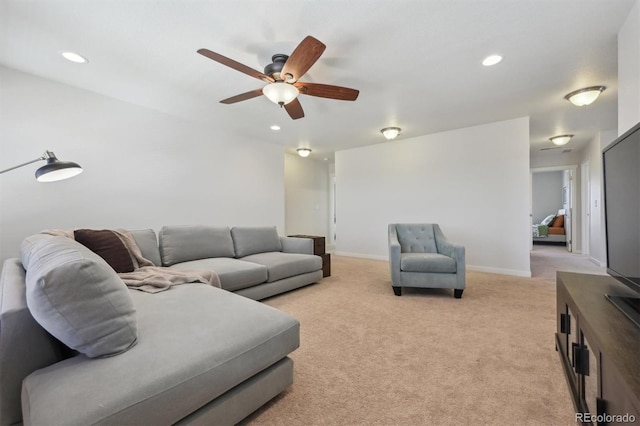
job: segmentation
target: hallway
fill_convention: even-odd
[[[606,268],[599,267],[589,260],[587,256],[571,253],[567,251],[565,246],[559,245],[549,245],[535,244],[530,252],[531,260],[531,270],[533,278],[550,278],[555,279],[557,270],[585,273],[606,275]]]

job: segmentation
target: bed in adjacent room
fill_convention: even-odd
[[[564,243],[566,242],[565,221],[565,214],[553,214],[548,216],[539,224],[532,225],[532,234],[533,242],[545,242]]]

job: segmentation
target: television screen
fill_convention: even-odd
[[[640,123],[617,139],[603,151],[603,158],[607,260],[607,272],[632,289],[638,292],[637,297],[632,297],[616,295],[604,295],[633,322],[640,328]]]
[[[608,273],[640,293],[640,123],[639,123],[607,147],[603,152],[605,207]]]

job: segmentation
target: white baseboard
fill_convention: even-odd
[[[466,265],[466,271],[472,271],[483,272],[522,277],[531,277],[531,271],[525,271],[515,270],[500,268],[488,267],[472,265]],[[339,251],[334,253],[337,256],[343,256],[348,257],[368,259],[375,260],[388,261],[388,256],[379,256],[367,254],[346,252],[341,252]]]
[[[375,260],[379,260],[388,261],[388,256],[379,256],[367,254],[357,253],[346,252],[336,251],[334,254],[337,256],[343,256],[348,257],[359,258]]]
[[[589,257],[589,261],[593,263],[599,267],[606,267],[606,264],[605,264],[599,260],[595,258],[591,257]]]
[[[467,271],[485,272],[490,273],[522,277],[531,277],[531,271],[527,271],[515,270],[501,268],[489,267],[473,265],[467,265],[466,268]]]

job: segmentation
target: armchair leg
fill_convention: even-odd
[[[394,293],[397,296],[401,296],[401,287],[392,286]]]
[[[462,297],[463,289],[454,289],[454,297],[459,299],[460,298]]]

